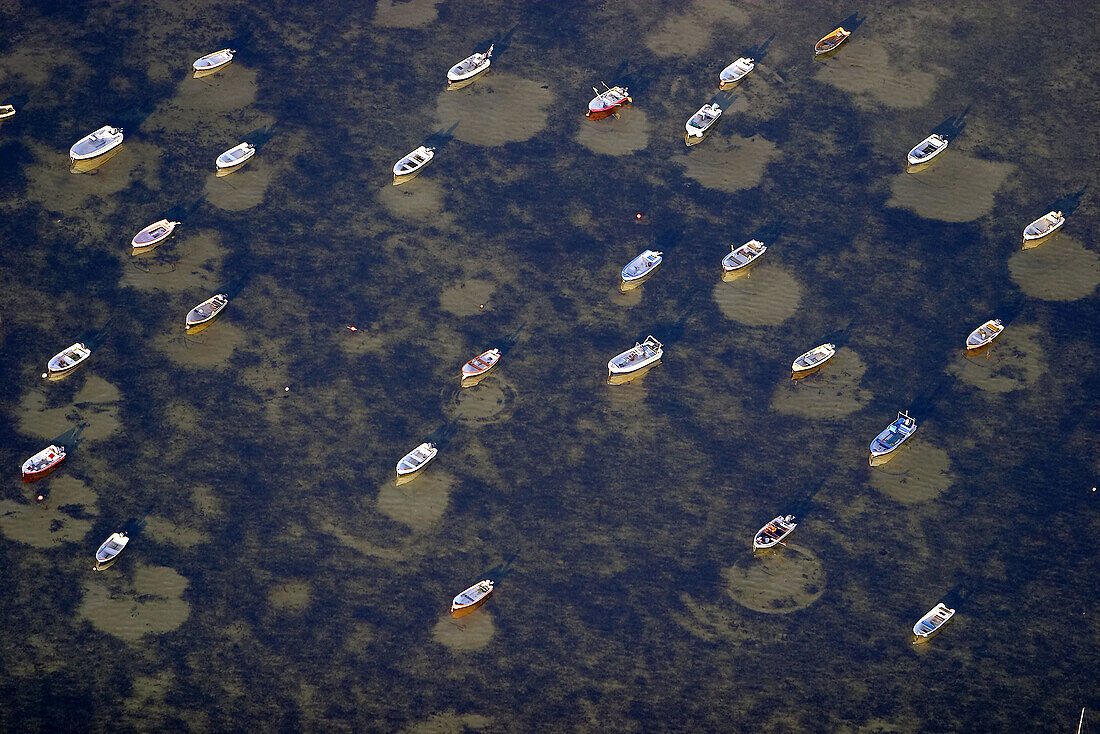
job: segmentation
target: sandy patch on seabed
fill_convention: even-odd
[[[1100,283],[1100,257],[1076,239],[1056,232],[1048,241],[1031,249],[1018,251],[1011,256],[1008,263],[1011,278],[1018,287],[1030,296],[1051,301],[1070,301],[1084,298],[1092,294]]]
[[[684,154],[673,157],[672,162],[684,169],[684,175],[695,180],[704,187],[731,193],[754,187],[760,183],[767,167],[779,155],[776,145],[759,135],[746,138],[711,138],[706,146],[696,146]]]
[[[47,494],[47,500],[39,504],[30,499],[0,501],[0,530],[7,538],[39,548],[55,547],[64,543],[73,543],[82,541],[91,529],[98,511],[96,494],[81,481],[69,476],[53,476],[30,485],[32,495],[40,491]],[[64,471],[64,465],[58,470]]]
[[[119,248],[125,261],[120,279],[120,285],[133,287],[143,291],[153,292],[168,291],[175,292],[212,290],[220,280],[220,269],[223,256],[220,233],[209,230],[190,232],[181,226],[172,238],[151,253],[134,256],[125,248]]]
[[[1038,340],[1040,329],[1035,325],[1019,326],[1010,325],[994,343],[980,354],[970,355],[960,348],[957,360],[948,366],[948,371],[963,381],[990,393],[1006,393],[1035,385],[1048,370],[1046,358]]]
[[[379,202],[394,216],[413,220],[438,227],[442,224],[449,224],[453,222],[453,214],[445,211],[445,199],[443,187],[431,177],[431,165],[415,178],[398,186],[394,186],[388,181],[378,191],[377,197]]]
[[[441,0],[416,0],[412,2],[405,0],[377,0],[373,21],[375,25],[394,28],[420,28],[428,25],[434,21],[438,15],[437,6]]]
[[[740,26],[747,25],[750,19],[749,14],[736,5],[718,0],[697,0],[683,7],[669,6],[670,14],[646,35],[644,43],[652,52],[661,57],[693,56],[709,46],[719,23]]]
[[[644,112],[640,109],[628,108],[615,115],[598,120],[587,120],[579,126],[576,138],[578,142],[596,154],[617,155],[626,155],[643,149],[648,146],[650,125]]]
[[[817,419],[834,419],[843,417],[863,407],[872,397],[871,393],[861,387],[862,378],[867,368],[855,351],[841,347],[830,361],[817,372],[802,378],[787,380],[777,388],[772,397],[771,407],[779,413],[800,415]]]
[[[472,278],[447,289],[440,294],[440,307],[457,316],[472,316],[484,313],[488,308],[488,303],[495,289],[494,284],[490,281],[476,278]]]
[[[433,640],[456,652],[466,652],[480,650],[488,645],[495,631],[492,618],[486,608],[494,602],[491,597],[484,605],[465,617],[454,619],[448,614],[441,617],[432,631]]]
[[[120,566],[128,560],[124,552],[114,567],[98,573],[89,573],[84,583],[84,598],[78,612],[98,629],[132,643],[147,634],[161,634],[178,628],[189,617],[190,606],[182,597],[188,583],[188,579],[169,567],[139,565],[134,569],[132,582],[125,574],[119,572]]]
[[[437,523],[446,512],[449,502],[449,495],[454,485],[454,478],[445,472],[437,471],[436,463],[442,460],[443,456],[438,456],[431,463],[409,481],[398,485],[392,480],[385,483],[379,488],[376,504],[379,512],[417,532],[424,532]]]
[[[548,115],[546,110],[555,98],[545,84],[521,78],[510,74],[494,72],[480,83],[457,91],[445,90],[439,94],[435,113],[436,127],[446,130],[459,123],[451,134],[460,140],[480,146],[495,146],[526,140],[536,135],[546,126]]]
[[[448,416],[465,423],[488,423],[498,421],[508,416],[516,398],[515,390],[509,381],[495,371],[502,367],[498,364],[491,373],[475,385],[468,387],[456,387],[446,407]]]
[[[887,206],[909,209],[923,218],[951,222],[972,221],[992,211],[996,193],[1015,170],[1015,164],[970,158],[949,149],[930,164],[927,170],[914,173],[900,173],[891,179],[891,197],[887,202]]]
[[[795,314],[801,300],[802,287],[794,277],[779,267],[765,262],[759,262],[745,275],[730,282],[718,282],[713,289],[713,297],[721,312],[729,319],[751,326],[779,325]]]
[[[811,606],[825,591],[825,573],[821,561],[806,547],[792,545],[788,542],[787,546],[766,554],[747,555],[723,572],[728,584],[727,591],[731,597],[740,604],[755,611],[767,613],[789,613]]]
[[[433,715],[425,721],[414,724],[403,730],[403,734],[462,734],[468,730],[477,730],[487,727],[493,722],[492,718],[474,714],[458,714],[451,710]]]
[[[86,424],[82,436],[83,441],[104,439],[117,431],[121,426],[117,404],[121,394],[114,385],[95,375],[86,375],[85,384],[74,397],[72,404],[49,409],[45,408],[47,384],[40,388],[34,388],[25,393],[20,402],[19,429],[28,434],[49,440],[81,424]],[[87,365],[77,369],[87,369],[95,358],[94,352]],[[70,377],[74,379],[79,377],[75,374]]]
[[[873,107],[879,105],[896,108],[917,108],[927,104],[938,86],[940,77],[948,71],[926,64],[905,70],[891,65],[887,49],[874,41],[853,36],[831,56],[820,61],[821,66],[815,78],[854,95],[857,103],[864,107]]]
[[[888,463],[871,468],[870,483],[872,487],[898,502],[909,504],[928,501],[936,498],[954,484],[956,478],[952,471],[948,453],[921,440],[918,433],[897,451],[895,456]]]

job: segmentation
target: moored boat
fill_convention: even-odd
[[[156,246],[168,238],[180,224],[180,222],[162,219],[145,227],[134,236],[131,243],[134,250],[139,250]]]
[[[753,548],[759,550],[770,549],[783,541],[797,526],[794,515],[778,516],[761,528],[755,536],[753,542]]]
[[[956,610],[952,608],[948,608],[945,604],[941,602],[934,607],[919,620],[913,627],[913,632],[917,639],[928,639],[942,628],[953,616]]]
[[[1004,328],[1002,322],[998,319],[990,319],[977,328],[969,334],[966,340],[966,346],[967,350],[973,350],[980,349],[988,345],[1003,332]]]
[[[470,587],[454,597],[450,612],[453,617],[461,617],[472,612],[484,603],[492,593],[494,589],[494,582],[489,579],[485,579]]]
[[[491,64],[491,56],[495,45],[490,45],[486,52],[475,53],[451,67],[447,74],[448,84],[452,84],[470,79],[488,69]]]
[[[185,330],[193,330],[214,320],[222,312],[229,302],[228,295],[223,293],[212,296],[190,310],[185,319]]]
[[[659,266],[663,259],[663,253],[647,249],[636,257],[622,269],[621,274],[622,281],[625,283],[641,280],[650,274]]]
[[[598,95],[589,102],[586,118],[599,119],[611,115],[614,111],[623,106],[632,103],[632,99],[629,95],[628,88],[619,86],[609,87],[604,82],[605,91],[601,92],[593,86],[593,91]]]
[[[91,356],[91,351],[84,343],[78,342],[53,356],[48,362],[48,371],[44,376],[54,377],[69,373]]]
[[[393,167],[393,173],[395,181],[411,176],[417,173],[421,170],[433,160],[435,152],[435,148],[422,145],[400,159]]]
[[[796,358],[792,364],[792,373],[796,374],[805,372],[822,366],[836,354],[835,344],[827,343],[816,347],[808,351]]]
[[[14,106],[10,105],[0,105],[0,120],[8,119],[16,114],[16,110]]]
[[[906,410],[898,413],[898,418],[883,430],[870,444],[870,452],[872,457],[882,456],[891,453],[901,446],[917,429],[916,421],[910,417]]]
[[[852,33],[841,27],[837,28],[819,40],[815,46],[815,55],[822,55],[834,50],[846,40]]]
[[[685,129],[688,136],[702,138],[706,133],[717,121],[723,113],[720,105],[709,103],[703,105],[685,124]]]
[[[96,564],[92,571],[102,570],[115,560],[128,543],[129,538],[125,533],[115,532],[99,547],[95,555]]]
[[[1029,241],[1041,239],[1051,234],[1061,227],[1065,222],[1065,218],[1061,211],[1051,211],[1029,224],[1023,231],[1023,237],[1024,241]]]
[[[231,63],[235,55],[236,51],[226,48],[203,56],[193,62],[193,70],[197,73],[211,72],[219,69]]]
[[[22,481],[26,483],[33,482],[45,477],[57,468],[67,457],[65,447],[58,445],[51,445],[38,452],[23,463],[22,468]]]
[[[242,142],[219,155],[216,160],[216,168],[220,171],[225,171],[231,169],[235,169],[249,160],[256,153],[256,147],[247,142]]]
[[[768,248],[764,243],[756,239],[752,239],[741,246],[731,245],[731,252],[725,256],[722,262],[723,268],[726,272],[739,270],[747,267],[763,255]]]
[[[608,369],[609,375],[622,374],[638,371],[660,360],[663,355],[663,346],[654,336],[648,335],[644,342],[638,343],[633,347],[617,355],[608,362]]]
[[[438,450],[434,443],[424,442],[416,447],[402,458],[398,463],[396,467],[397,474],[400,476],[408,475],[418,471],[426,466],[430,461],[436,457]]]
[[[723,89],[730,86],[734,85],[755,69],[755,62],[753,58],[749,57],[741,57],[723,69],[720,75],[720,80],[719,87]]]
[[[70,149],[70,157],[72,161],[86,160],[94,158],[104,154],[120,145],[124,140],[123,129],[106,125],[80,139]]]
[[[913,167],[921,165],[929,162],[947,148],[949,142],[948,139],[938,134],[933,133],[912,148],[907,155],[907,162],[909,166]]]
[[[461,369],[461,375],[462,379],[474,378],[483,375],[496,366],[501,357],[501,353],[499,349],[493,348],[484,352],[465,363]]]

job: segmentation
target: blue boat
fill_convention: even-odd
[[[660,251],[646,250],[640,254],[622,269],[621,276],[623,282],[628,283],[638,281],[650,275],[661,264],[663,257]]]
[[[879,434],[870,444],[871,457],[876,457],[891,453],[901,446],[917,429],[917,422],[904,411],[898,413],[898,418]]]

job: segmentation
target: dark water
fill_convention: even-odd
[[[812,44],[853,12],[850,4],[462,3],[58,3],[4,4],[0,93],[20,111],[0,125],[1,431],[10,480],[0,504],[0,730],[481,731],[1072,731],[1080,707],[1097,701],[1097,397],[1096,110],[1100,11],[1089,3],[862,4],[855,35],[828,60],[812,60]],[[736,88],[717,130],[687,152],[682,123],[715,93],[721,67],[771,38],[755,72]],[[68,173],[67,147],[104,123],[126,128],[126,144],[94,176]],[[666,343],[665,362],[629,385],[605,385],[605,360],[651,332]],[[84,430],[66,466],[38,485],[19,485],[15,466],[77,425]],[[904,407],[922,420],[914,440],[888,465],[868,468],[867,442]],[[904,152],[953,115],[967,124],[928,171],[904,174]],[[590,85],[629,83],[636,105],[603,122],[583,119]],[[787,548],[764,559],[751,556],[751,534],[777,513],[803,517]],[[443,91],[446,68],[496,38],[493,69],[468,88]],[[757,233],[773,246],[748,278],[720,281],[722,255]],[[78,339],[99,345],[88,364],[62,382],[39,379],[48,357]],[[661,270],[638,290],[618,292],[617,270],[647,246],[666,253]],[[390,185],[392,163],[436,132],[437,160],[409,184]],[[148,256],[131,257],[128,238],[162,215],[184,222],[177,236]],[[440,457],[412,483],[394,485],[393,464],[427,437],[440,440]],[[833,365],[797,384],[788,379],[791,359],[828,338],[842,346]],[[475,388],[458,389],[458,366],[491,345],[509,345],[500,368]],[[499,580],[496,596],[462,621],[446,617],[451,597],[486,575]],[[185,312],[216,291],[234,297],[224,316],[200,335],[183,337]],[[1070,213],[1063,231],[1034,249],[1020,250],[1021,228],[1053,207]],[[929,645],[911,645],[911,625],[941,598],[959,613]],[[994,315],[1009,327],[987,355],[962,356],[966,333]],[[230,177],[214,178],[213,158],[242,139],[261,144],[255,159]],[[133,538],[118,564],[100,575],[89,571],[95,547],[118,528]],[[233,66],[202,80],[189,77],[191,60],[229,44],[240,52]]]

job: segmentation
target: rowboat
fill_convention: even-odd
[[[104,154],[120,145],[124,141],[123,129],[106,125],[77,141],[70,149],[70,157],[72,161],[85,160],[91,159]]]
[[[416,174],[433,160],[435,152],[435,148],[422,145],[403,157],[394,165],[393,170],[395,184],[399,180]]]
[[[851,35],[851,32],[846,30],[843,27],[839,27],[819,40],[815,46],[815,55],[822,55],[836,49],[840,45]]]
[[[596,96],[589,102],[588,109],[585,116],[591,119],[599,119],[611,115],[616,109],[627,104],[631,104],[632,100],[626,87],[615,86],[608,88],[603,92],[593,87]]]
[[[231,169],[235,169],[255,155],[256,147],[247,142],[242,142],[219,155],[216,160],[216,168],[220,171]]]
[[[131,243],[134,250],[139,250],[153,247],[161,243],[169,237],[180,223],[166,219],[162,219],[145,227],[134,236]]]
[[[451,607],[451,617],[462,617],[472,612],[484,603],[492,593],[494,588],[494,581],[485,579],[470,587],[454,597]]]
[[[461,375],[462,379],[467,379],[477,377],[486,373],[494,367],[499,361],[501,357],[501,353],[499,349],[494,348],[486,351],[475,357],[464,364],[461,370]]]
[[[487,51],[482,53],[475,53],[451,67],[447,74],[448,84],[452,84],[470,79],[488,69],[491,64],[491,56],[495,45],[490,45]]]
[[[796,374],[806,372],[822,366],[836,354],[835,344],[827,343],[816,347],[808,351],[796,358],[792,364],[792,373]]]
[[[715,104],[704,104],[685,124],[686,134],[691,137],[703,137],[708,130],[713,126],[721,116],[723,112],[719,105]]]
[[[16,114],[16,109],[11,105],[0,105],[0,120],[6,119],[11,117]]]
[[[973,350],[980,349],[988,345],[1003,332],[1004,327],[999,319],[991,319],[984,323],[969,334],[966,340],[966,346],[967,350]]]
[[[423,468],[429,462],[436,457],[438,450],[434,443],[424,442],[405,455],[398,463],[396,469],[398,475],[401,476],[411,474]]]
[[[1029,241],[1041,239],[1051,234],[1061,227],[1065,222],[1065,218],[1061,211],[1051,211],[1034,221],[1026,227],[1023,232],[1023,237],[1024,241]]]
[[[69,373],[86,360],[91,355],[91,350],[83,343],[78,342],[55,355],[48,362],[48,372],[43,376],[55,377]]]
[[[221,68],[232,62],[236,51],[227,48],[203,56],[193,62],[193,70],[197,73],[211,72]]]
[[[794,530],[797,525],[794,515],[778,516],[761,528],[755,536],[753,542],[753,548],[759,550],[771,548],[780,543]]]
[[[740,57],[721,71],[720,76],[720,82],[719,87],[722,89],[734,85],[750,73],[755,67],[755,62],[753,58],[747,57]]]
[[[870,452],[872,457],[883,456],[896,450],[916,431],[917,427],[915,420],[908,416],[907,412],[903,411],[898,413],[898,418],[879,434],[870,444]]]
[[[608,362],[608,369],[609,375],[622,374],[635,372],[659,361],[663,355],[663,345],[653,336],[649,335],[644,342],[638,343],[633,347],[617,355]]]
[[[91,570],[96,571],[102,570],[115,560],[128,543],[129,538],[125,533],[115,532],[99,547],[95,555],[96,565]]]
[[[731,246],[731,251],[722,261],[723,269],[728,272],[744,269],[754,262],[766,252],[767,246],[761,241],[753,239],[740,246]]]
[[[214,320],[224,309],[227,305],[229,300],[227,294],[216,294],[190,310],[185,319],[185,330],[193,330]]]
[[[953,616],[956,610],[952,608],[948,608],[945,604],[941,602],[934,607],[919,620],[913,627],[913,633],[919,639],[928,639],[943,627]]]
[[[621,274],[622,281],[625,283],[641,280],[650,274],[659,266],[663,259],[662,252],[647,249],[636,257],[622,269]]]
[[[907,161],[909,166],[918,166],[929,162],[947,148],[949,142],[947,138],[933,133],[912,148],[907,155]]]
[[[36,481],[48,475],[64,461],[67,455],[65,447],[57,445],[50,445],[25,461],[22,466],[22,482],[27,483]]]

